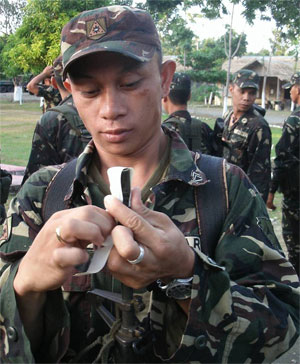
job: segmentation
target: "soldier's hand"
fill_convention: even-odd
[[[51,78],[54,74],[54,70],[53,66],[46,66],[43,71],[43,73],[45,76],[45,78]]]
[[[276,209],[276,207],[273,203],[274,199],[274,195],[273,193],[269,193],[268,196],[267,200],[266,205],[269,209],[274,210]]]
[[[85,247],[91,243],[100,247],[115,225],[115,221],[106,211],[95,206],[85,206],[77,208],[57,212],[51,217],[38,234],[27,252],[20,263],[18,271],[14,281],[14,288],[18,295],[22,296],[30,292],[44,292],[59,288],[65,281],[69,277],[76,272],[75,266],[86,262],[89,258]],[[60,230],[60,236],[63,240],[59,242],[56,233],[58,227]]]
[[[121,224],[114,227],[112,231],[112,235],[114,246],[111,252],[107,263],[107,267],[114,276],[125,284],[133,288],[140,288],[146,286],[159,278],[167,282],[173,278],[185,278],[193,275],[194,258],[194,253],[187,243],[184,236],[167,215],[150,210],[143,205],[139,189],[132,189],[131,210],[118,200],[110,195],[105,198],[105,206],[110,214]],[[134,265],[126,261],[136,259],[140,253],[139,245],[143,246],[145,252],[143,260],[139,263]]]

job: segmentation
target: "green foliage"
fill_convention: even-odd
[[[8,37],[1,53],[1,64],[4,73],[11,77],[21,73],[28,72],[36,74],[42,71],[46,65],[50,65],[60,52],[60,34],[63,27],[70,19],[82,11],[113,4],[120,4],[131,5],[133,0],[122,0],[118,1],[102,0],[28,0],[28,4],[24,9],[24,15],[22,24],[15,33]]]
[[[224,43],[224,36],[216,40],[212,39],[207,39],[201,42],[200,42],[198,50],[194,50],[187,55],[186,60],[186,66],[191,68],[192,70],[187,72],[194,81],[212,83],[216,83],[218,82],[225,83],[226,79],[226,72],[220,69],[227,56],[226,55]],[[238,35],[237,33],[233,31],[232,38],[232,50],[234,51],[238,44],[241,35],[241,40],[239,48],[236,55],[240,56],[245,54],[247,45],[246,36],[245,34]],[[182,57],[180,57],[180,62],[183,63]],[[227,36],[226,32],[225,36]]]
[[[219,95],[219,90],[217,86],[215,85],[205,84],[197,85],[195,82],[192,86],[191,96],[191,100],[192,102],[203,103],[205,99],[205,97],[208,98],[211,92],[212,92],[217,95]]]
[[[0,32],[7,36],[8,35],[12,33],[17,26],[21,23],[23,12],[23,10],[26,4],[26,0],[0,0],[0,9],[1,19]]]
[[[194,36],[193,31],[186,27],[186,22],[180,17],[176,17],[171,20],[168,26],[164,31],[161,37],[163,52],[165,54],[179,55],[183,55],[184,52],[188,52],[192,50],[192,40]]]
[[[10,30],[14,29],[23,16],[23,22],[14,34],[0,40],[0,49],[1,53],[0,70],[11,77],[24,72],[38,73],[48,64],[52,63],[59,53],[60,32],[63,25],[79,12],[103,6],[116,4],[129,5],[133,4],[133,0],[27,0],[27,5],[23,8],[25,0],[0,0],[0,11],[5,17],[5,27],[11,26]],[[199,16],[205,16],[211,18],[216,18],[228,13],[227,9],[222,0],[145,0],[135,1],[134,5],[148,9],[153,16],[162,35],[164,49],[168,51],[173,50],[172,54],[181,54],[191,51],[193,35],[192,31],[186,27],[185,21],[180,18],[180,10],[184,11],[193,6],[199,6]],[[245,8],[243,14],[246,20],[251,23],[255,18],[258,10],[262,18],[267,19],[267,12],[271,10],[271,15],[275,20],[283,36],[287,34],[288,38],[299,43],[300,16],[299,9],[299,0],[228,0],[232,4],[242,4]],[[201,71],[195,63],[197,72]],[[5,45],[1,44],[4,39]],[[210,57],[206,56],[208,62]]]

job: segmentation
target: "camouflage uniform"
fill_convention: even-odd
[[[4,221],[6,217],[6,212],[4,204],[7,202],[8,197],[10,188],[12,181],[12,175],[8,172],[7,171],[0,168],[0,223],[1,225]]]
[[[300,269],[299,256],[300,252],[299,233],[299,146],[300,108],[300,104],[286,120],[283,127],[282,135],[276,146],[276,157],[274,161],[275,166],[273,172],[273,176],[269,191],[274,194],[277,191],[278,187],[283,194],[282,209],[282,231],[284,240],[288,249],[290,260],[295,267],[300,276]]]
[[[72,126],[63,113],[59,113],[55,111],[50,110],[43,115],[37,124],[33,136],[31,151],[22,184],[34,172],[42,167],[64,163],[77,156],[82,152],[90,139],[89,135],[81,120],[76,129]],[[67,105],[74,109],[74,113],[78,114],[74,106],[72,96],[70,95],[63,100],[59,105]],[[83,136],[80,130],[84,128],[86,136]],[[80,120],[79,115],[77,120]]]
[[[51,85],[48,86],[43,84],[39,84],[38,87],[38,92],[36,96],[45,98],[44,99],[43,108],[43,113],[44,113],[49,109],[59,104],[62,100],[61,96],[58,89],[55,88]]]
[[[186,237],[195,252],[195,261],[191,301],[188,318],[174,301],[157,289],[153,290],[151,300],[150,323],[156,337],[154,362],[169,359],[173,362],[225,363],[230,362],[270,362],[296,342],[299,318],[299,282],[292,267],[275,247],[278,246],[264,203],[247,177],[238,167],[226,163],[226,180],[229,208],[214,256],[208,257],[193,243],[199,234],[194,196],[195,188],[201,188],[209,182],[197,166],[199,155],[189,151],[176,132],[163,128],[171,140],[169,165],[161,182],[152,188],[146,204],[150,208],[168,215]],[[43,225],[42,212],[42,203],[47,186],[59,168],[52,166],[40,170],[29,178],[10,205],[5,231],[1,241],[0,319],[2,340],[1,357],[7,362],[30,362],[34,361],[19,315],[13,288],[13,282],[20,260]],[[45,336],[36,361],[50,362],[68,361],[98,335],[104,335],[106,325],[100,322],[86,297],[86,292],[92,288],[99,287],[115,291],[119,290],[119,284],[106,271],[90,276],[73,277],[71,281],[66,282],[62,292],[58,290],[48,292],[45,319]],[[88,168],[95,152],[92,141],[78,159],[76,176],[72,191],[67,197],[69,206],[77,206],[93,203],[103,208],[104,195],[89,175]],[[80,361],[87,362],[93,359],[85,355]]]
[[[259,112],[253,106],[246,112],[230,127],[230,121],[233,115],[233,110],[228,112],[224,118],[224,129],[222,134],[223,156],[227,161],[236,165],[243,169],[256,187],[265,201],[267,200],[268,193],[271,176],[271,171],[270,154],[272,142],[271,135],[271,131],[269,125]],[[253,72],[249,70],[242,70],[234,75],[233,83],[242,88],[258,88],[258,76]]]
[[[210,127],[205,123],[200,120],[195,118],[191,118],[190,113],[186,110],[181,110],[173,113],[164,121],[164,125],[174,130],[180,134],[180,131],[178,125],[181,123],[185,123],[190,125],[192,123],[197,125],[198,134],[194,136],[199,138],[201,146],[199,149],[202,153],[207,154],[212,154],[212,131]],[[190,150],[195,150],[192,147],[192,142],[192,138],[188,138],[188,141],[184,139]],[[181,134],[182,138],[184,136]]]

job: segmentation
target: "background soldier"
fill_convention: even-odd
[[[5,170],[0,168],[0,225],[1,223],[2,225],[5,220],[6,216],[6,210],[4,205],[6,202],[8,198],[10,188],[12,181],[12,177],[10,173]]]
[[[168,126],[179,133],[189,148],[189,149],[194,151],[198,150],[205,154],[212,154],[212,130],[207,124],[196,118],[192,118],[188,110],[188,102],[191,96],[191,81],[189,75],[182,73],[175,73],[171,83],[169,95],[162,99],[162,104],[164,109],[170,116],[164,121],[164,125]]]
[[[282,229],[283,237],[289,253],[289,257],[299,276],[300,276],[299,256],[300,252],[299,231],[299,149],[300,137],[299,133],[300,121],[300,71],[291,76],[291,81],[283,86],[285,88],[291,88],[290,92],[291,100],[296,104],[296,108],[284,123],[282,135],[275,148],[276,153],[276,157],[274,161],[274,167],[272,181],[270,187],[270,191],[268,196],[267,207],[273,210],[277,207],[273,203],[274,195],[278,189],[283,193],[282,210]]]
[[[261,114],[253,106],[259,86],[259,77],[254,71],[243,69],[235,74],[229,88],[232,96],[233,109],[224,116],[224,129],[222,134],[223,156],[227,161],[236,165],[243,169],[256,187],[265,201],[267,200],[269,185],[271,174],[270,155],[271,145],[271,131],[268,124]]]
[[[59,90],[62,100],[57,107],[46,112],[37,123],[33,136],[31,151],[22,183],[33,173],[42,167],[52,165],[60,164],[68,161],[76,157],[81,153],[88,142],[90,141],[91,137],[81,120],[74,105],[72,96],[63,85],[62,73],[63,69],[62,64],[62,57],[60,56],[54,61],[53,68],[52,85]]]
[[[51,81],[54,74],[54,69],[53,65],[51,66],[46,66],[42,72],[30,80],[30,81],[27,85],[27,90],[33,94],[39,97],[43,97],[43,106],[42,110],[44,114],[48,109],[49,109],[57,105],[62,101],[61,96],[59,91],[57,87],[53,85]]]

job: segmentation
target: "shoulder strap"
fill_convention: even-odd
[[[74,158],[61,169],[56,173],[48,187],[45,194],[42,205],[42,213],[43,221],[46,222],[55,212],[63,210],[67,208],[65,204],[64,198],[70,188],[75,176],[77,158]]]
[[[89,141],[91,138],[90,134],[85,127],[75,108],[70,105],[66,104],[62,104],[62,105],[57,106],[50,109],[48,110],[51,111],[57,112],[63,114],[69,123],[71,127],[75,132],[75,133],[83,139],[83,141]]]
[[[200,120],[193,118],[191,120],[190,134],[191,144],[192,142],[191,149],[194,151],[201,151],[202,143],[202,124],[201,120]]]
[[[216,248],[228,210],[228,194],[226,182],[225,167],[225,159],[202,154],[200,160],[199,168],[205,173],[210,182],[195,188],[196,207],[201,243],[201,248],[203,252],[211,257],[214,257],[215,248]]]
[[[164,124],[176,130],[180,135],[187,145],[190,150],[195,151],[201,151],[202,131],[201,127],[202,123],[200,120],[194,118],[188,119],[184,121],[179,118],[171,116],[163,122]]]

